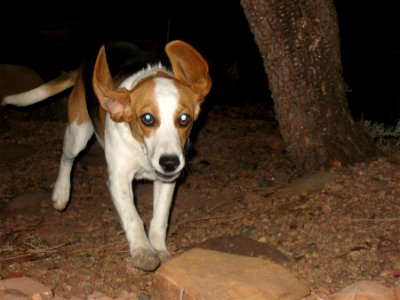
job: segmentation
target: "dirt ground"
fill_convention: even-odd
[[[390,288],[399,283],[400,269],[400,153],[347,167],[336,167],[310,178],[326,178],[326,185],[310,190],[300,184],[286,188],[299,178],[306,178],[311,174],[299,174],[284,153],[271,109],[261,104],[234,106],[214,105],[204,112],[205,118],[197,124],[192,138],[193,149],[188,158],[185,172],[180,180],[171,214],[167,245],[174,256],[194,247],[199,246],[252,256],[264,256],[283,264],[300,280],[311,287],[312,295],[320,297],[335,292],[350,284],[363,279],[374,280]],[[1,279],[23,276],[31,277],[52,289],[55,295],[66,298],[85,299],[99,295],[129,299],[148,299],[153,273],[140,271],[132,267],[126,240],[106,187],[107,174],[102,150],[95,142],[78,162],[74,170],[72,199],[66,210],[60,213],[53,209],[50,198],[52,185],[57,175],[65,124],[63,119],[44,107],[32,112],[6,108],[0,115],[0,192],[1,210],[0,247]],[[149,182],[135,183],[138,209],[147,225],[152,213],[152,187]]]

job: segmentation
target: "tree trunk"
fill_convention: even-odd
[[[241,0],[241,4],[257,43],[262,57],[274,103],[276,115],[287,152],[299,170],[312,170],[328,168],[334,162],[345,164],[367,159],[377,154],[377,149],[368,137],[364,127],[353,121],[347,102],[342,74],[339,33],[335,7],[331,0]]]

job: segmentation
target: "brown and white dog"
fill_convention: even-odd
[[[166,234],[170,209],[176,181],[185,164],[184,148],[194,121],[198,118],[201,104],[210,90],[211,84],[207,63],[200,53],[183,41],[176,40],[167,44],[165,50],[172,67],[172,72],[159,63],[145,66],[140,62],[144,57],[132,55],[129,47],[118,45],[102,46],[96,58],[85,62],[79,70],[68,73],[56,79],[24,93],[8,96],[3,99],[2,105],[10,104],[20,106],[25,106],[39,102],[74,85],[68,100],[68,125],[65,132],[62,155],[58,177],[55,184],[52,196],[54,207],[59,210],[64,210],[70,198],[70,178],[73,161],[94,133],[105,151],[108,169],[108,185],[112,199],[118,213],[129,244],[134,267],[149,271],[156,269],[161,262],[169,258],[169,253],[166,246]],[[154,181],[153,215],[147,237],[143,223],[134,205],[132,186],[132,179],[148,179]],[[142,69],[133,71],[140,64]]]

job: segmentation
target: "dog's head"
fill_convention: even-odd
[[[109,113],[114,122],[126,122],[131,126],[133,137],[143,145],[150,163],[159,179],[163,181],[171,181],[175,179],[183,168],[185,163],[183,151],[194,121],[198,118],[200,111],[200,106],[211,89],[211,81],[208,70],[208,64],[196,50],[186,43],[181,41],[175,41],[168,43],[165,49],[172,66],[172,73],[159,72],[141,80],[131,91],[125,88],[117,87],[111,76],[108,66],[104,46],[100,49],[95,66],[93,76],[93,87],[102,108]]]

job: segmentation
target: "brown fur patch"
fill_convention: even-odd
[[[185,83],[190,86],[198,101],[202,102],[211,89],[212,83],[208,70],[209,70],[207,63],[198,51],[188,44],[179,40],[175,40],[167,44],[165,50],[171,62],[173,72],[176,79],[183,83]]]
[[[77,122],[79,124],[85,123],[85,122],[89,121],[89,115],[87,110],[86,103],[85,89],[82,77],[82,69],[80,69],[77,78],[76,83],[71,92],[68,99],[68,119],[69,123]]]
[[[140,142],[140,143],[144,143],[144,138],[151,136],[154,132],[160,125],[160,117],[159,110],[158,106],[156,102],[155,89],[155,83],[153,78],[149,78],[142,81],[139,85],[134,88],[130,94],[130,103],[132,114],[132,118],[130,123],[133,133],[134,138]],[[155,125],[150,127],[144,125],[141,121],[141,116],[146,113],[150,113],[156,120]]]

